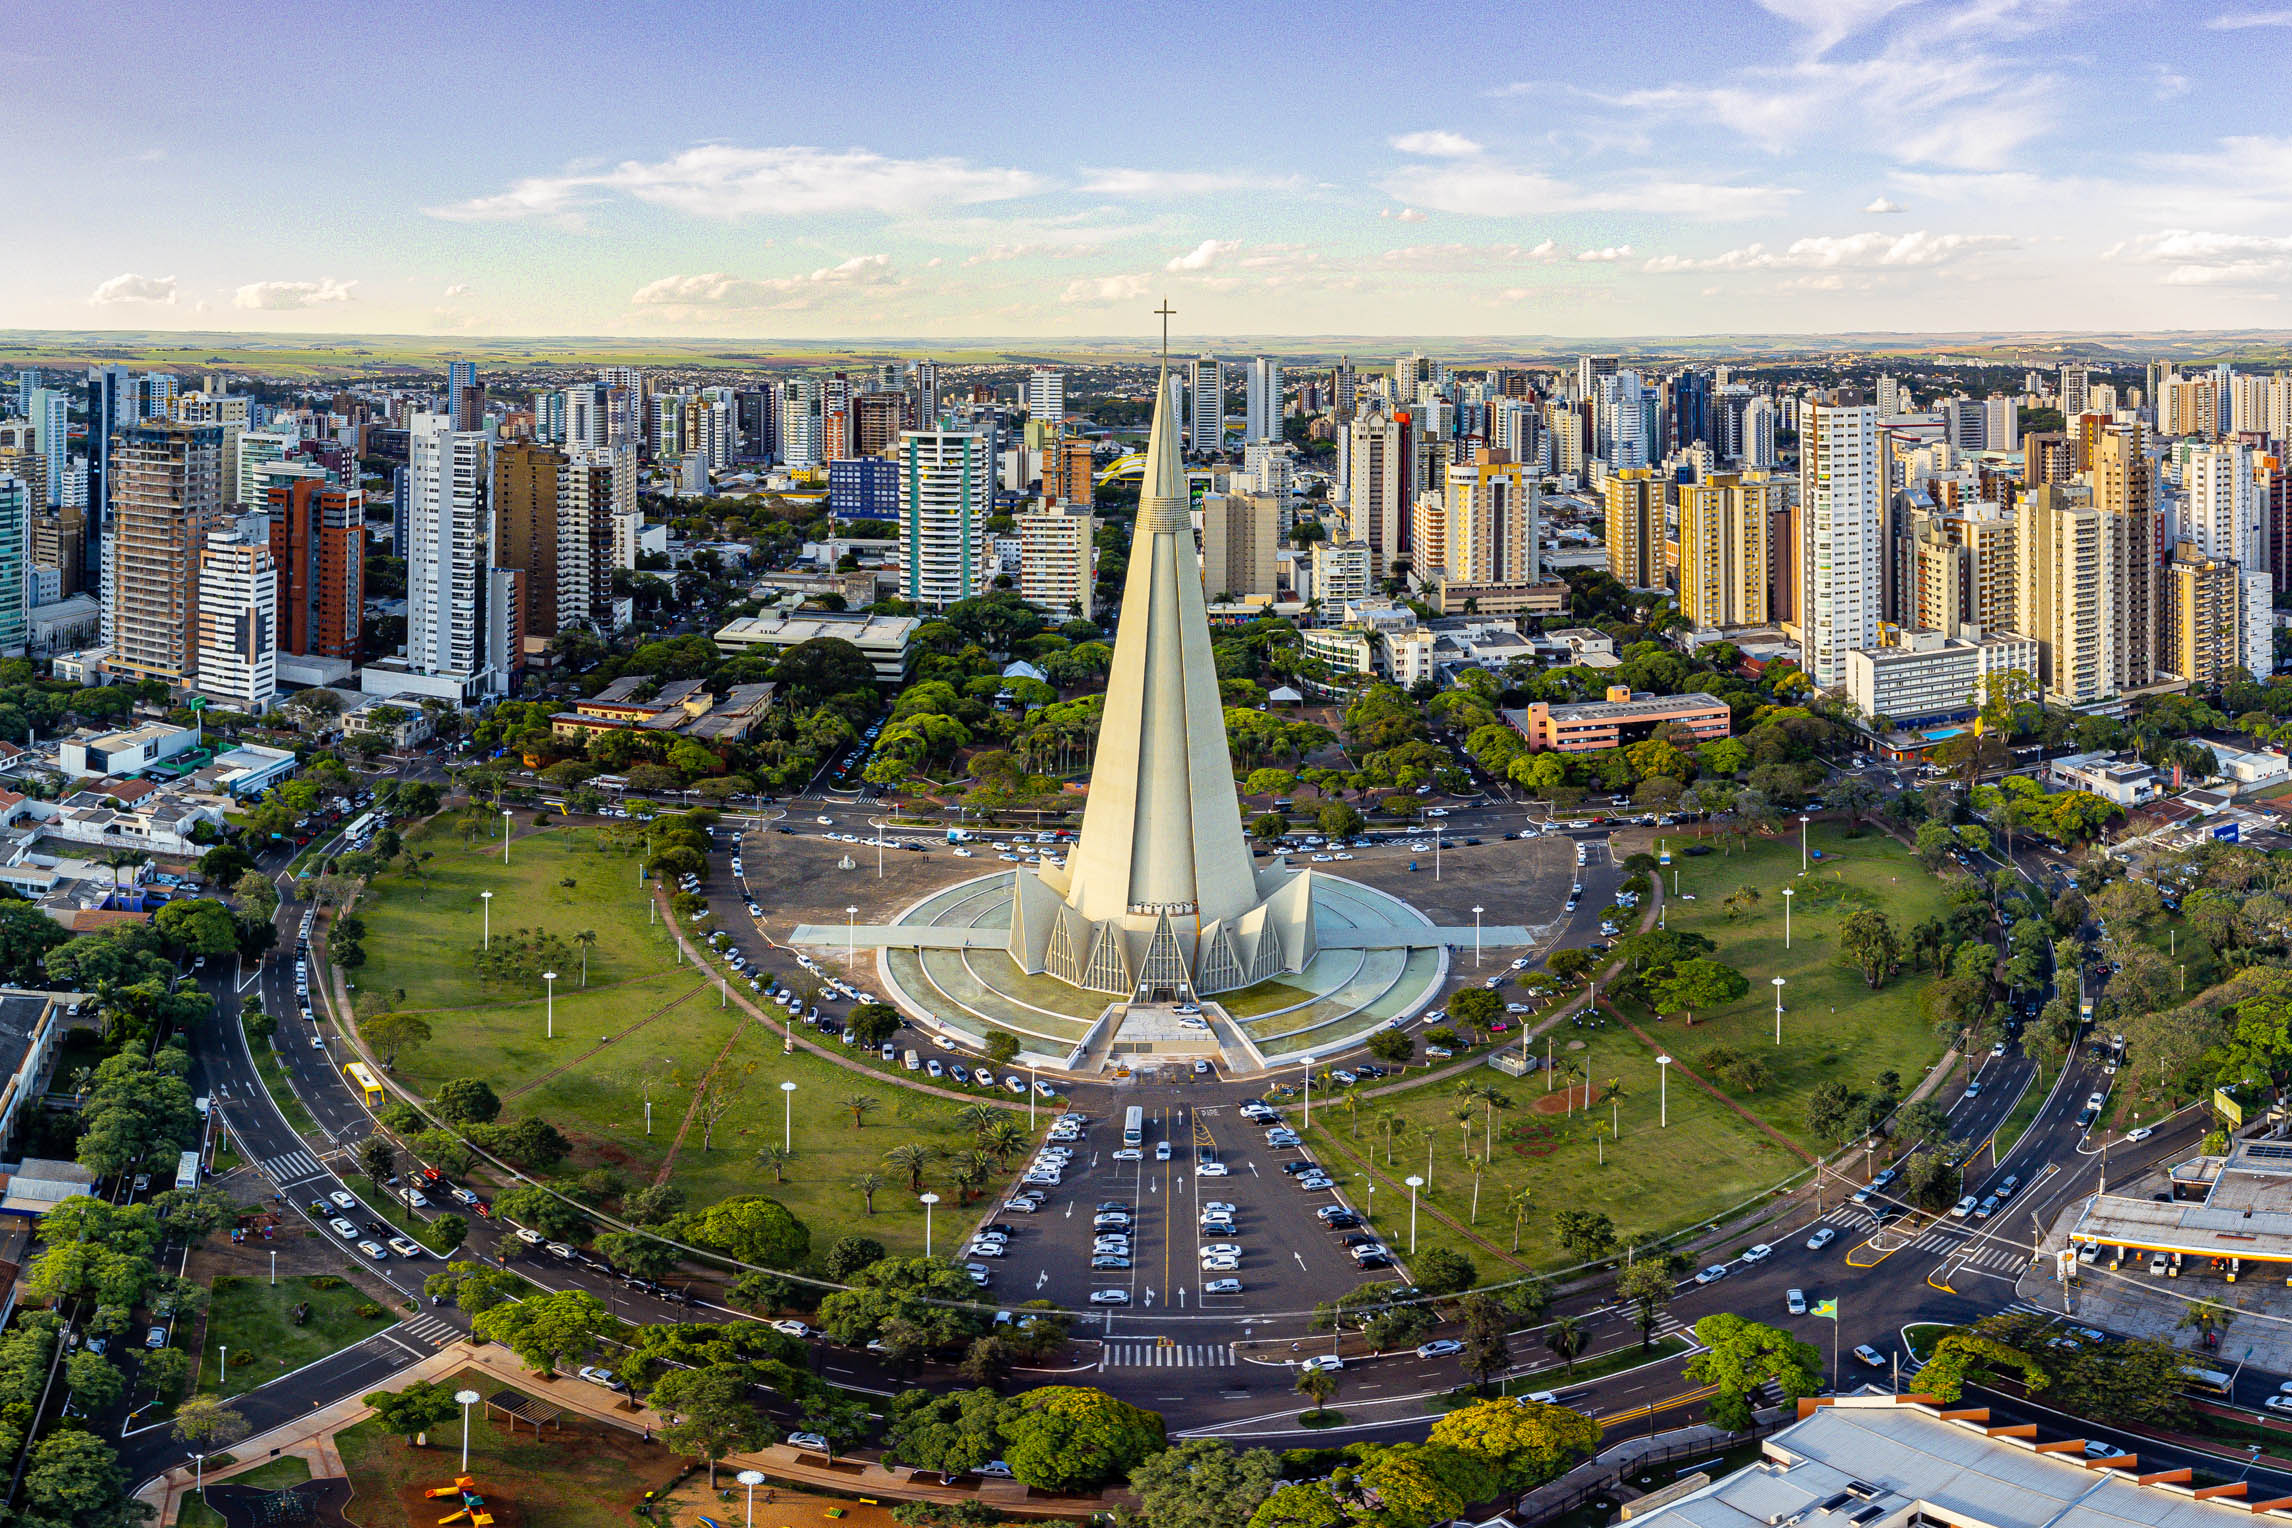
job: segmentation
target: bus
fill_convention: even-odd
[[[197,1150],[190,1150],[180,1153],[175,1188],[187,1191],[198,1186],[201,1173],[201,1153]]]
[[[2189,1392],[2207,1394],[2223,1398],[2230,1397],[2232,1376],[2227,1373],[2191,1364],[2181,1366],[2180,1376],[2184,1389]]]
[[[1143,1145],[1143,1109],[1134,1105],[1127,1108],[1123,1136],[1123,1146],[1135,1148]]]
[[[365,1063],[353,1061],[343,1067],[344,1076],[353,1089],[361,1094],[364,1103],[370,1109],[378,1108],[384,1103],[384,1090],[373,1072]]]

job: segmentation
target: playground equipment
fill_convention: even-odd
[[[424,1492],[426,1498],[455,1498],[461,1503],[457,1510],[437,1520],[440,1527],[467,1520],[473,1528],[490,1528],[494,1521],[493,1515],[487,1510],[485,1500],[478,1491],[473,1477],[461,1475],[449,1486],[429,1489]]]

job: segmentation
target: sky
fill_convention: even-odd
[[[1125,6],[587,0],[288,8],[222,2],[188,25],[110,6],[34,8],[0,36],[0,95],[10,102],[11,259],[0,263],[0,328],[793,338],[1138,335],[1166,295],[1176,335],[1637,335],[2292,328],[2292,2],[2275,0],[1653,0],[1562,6],[1133,3]]]

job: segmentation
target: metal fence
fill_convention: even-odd
[[[1738,1434],[1700,1425],[1645,1437],[1624,1440],[1560,1478],[1521,1497],[1514,1510],[1515,1521],[1525,1528],[1560,1517],[1601,1496],[1612,1495],[1626,1477],[1641,1470],[1683,1460],[1712,1457],[1772,1433],[1797,1418],[1794,1410],[1758,1413],[1753,1429]]]

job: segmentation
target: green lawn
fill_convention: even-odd
[[[527,927],[569,939],[588,929],[599,937],[587,953],[587,979],[590,992],[674,969],[666,925],[648,923],[649,897],[637,884],[637,857],[606,847],[605,829],[564,826],[517,839],[504,866],[499,839],[463,839],[459,813],[436,817],[408,834],[407,848],[429,856],[418,875],[398,869],[371,882],[357,909],[367,924],[367,964],[349,975],[360,992],[380,995],[402,1010],[466,1009],[529,1000],[540,1009],[541,983],[528,992],[509,992],[478,978],[471,957],[481,944],[487,916],[480,893],[492,890],[491,928],[499,936]],[[561,1016],[570,995],[582,991],[578,958],[556,983]]]
[[[271,1461],[243,1473],[230,1477],[228,1484],[255,1489],[282,1490],[308,1481],[311,1477],[308,1462],[300,1458],[290,1456]],[[179,1528],[222,1528],[224,1518],[197,1495],[186,1495],[180,1504],[175,1522]]]
[[[1476,1231],[1497,1253],[1419,1213],[1416,1245],[1449,1247],[1472,1256],[1486,1278],[1506,1273],[1517,1192],[1529,1195],[1519,1261],[1538,1268],[1577,1261],[1550,1239],[1550,1214],[1561,1208],[1596,1208],[1611,1216],[1624,1243],[1652,1240],[1711,1220],[1804,1171],[1803,1159],[1681,1077],[1661,1082],[1654,1051],[1612,1020],[1598,1028],[1566,1018],[1551,1033],[1551,1056],[1600,1091],[1614,1078],[1624,1096],[1572,1116],[1534,1113],[1536,1101],[1556,1095],[1544,1075],[1513,1080],[1491,1070],[1469,1074],[1470,1085],[1493,1086],[1511,1107],[1497,1110],[1493,1159],[1480,1178],[1478,1226],[1471,1225],[1474,1182],[1468,1162],[1488,1145],[1480,1108],[1468,1140],[1457,1122],[1456,1079],[1362,1101],[1354,1110],[1315,1110],[1315,1148],[1331,1166],[1356,1178],[1349,1197],[1367,1202],[1362,1158],[1373,1156],[1380,1230],[1405,1248],[1409,1238],[1406,1175],[1431,1177],[1419,1200]],[[1904,930],[1942,907],[1942,888],[1899,845],[1872,832],[1851,840],[1834,828],[1816,825],[1808,842],[1825,857],[1801,878],[1796,835],[1698,858],[1674,854],[1680,890],[1697,898],[1671,902],[1666,926],[1704,933],[1751,983],[1751,995],[1729,1008],[1661,1019],[1634,1008],[1633,1019],[1686,1066],[1720,1042],[1762,1057],[1773,1077],[1756,1095],[1730,1095],[1757,1118],[1809,1152],[1823,1149],[1805,1130],[1805,1100],[1816,1085],[1833,1077],[1864,1088],[1884,1070],[1897,1071],[1907,1091],[1940,1053],[1915,1001],[1924,977],[1900,973],[1875,993],[1834,955],[1837,924],[1861,906],[1880,906]],[[1729,921],[1719,900],[1745,883],[1763,890],[1751,916]],[[1774,1045],[1772,975],[1786,977],[1784,1044]],[[1398,1124],[1390,1167],[1385,1164],[1381,1107],[1392,1107]],[[1780,889],[1794,887],[1790,948],[1785,950]]]
[[[263,1277],[227,1276],[216,1280],[206,1321],[199,1381],[200,1393],[238,1395],[361,1340],[393,1324],[397,1318],[385,1305],[377,1316],[360,1316],[359,1308],[378,1303],[345,1280],[332,1289],[317,1289],[312,1278],[281,1278],[274,1287]],[[233,1354],[229,1379],[219,1386],[221,1348],[227,1345]],[[307,1321],[297,1326],[292,1318],[293,1307],[306,1300],[311,1308]]]
[[[812,1227],[818,1250],[847,1231],[864,1230],[897,1251],[922,1250],[923,1212],[883,1154],[903,1141],[959,1150],[970,1136],[954,1119],[963,1104],[916,1092],[885,1075],[858,1075],[808,1051],[784,1054],[780,1036],[723,1002],[715,978],[675,962],[665,929],[648,928],[633,884],[598,879],[598,866],[630,876],[630,861],[564,843],[589,831],[559,829],[512,845],[512,869],[527,868],[534,897],[556,895],[555,880],[568,874],[602,903],[626,902],[617,913],[601,907],[549,927],[599,929],[587,992],[560,979],[555,1004],[555,1039],[546,1037],[545,1003],[518,994],[481,1001],[485,988],[467,973],[467,947],[437,934],[438,910],[456,896],[474,905],[475,889],[499,868],[497,840],[490,857],[449,834],[424,837],[439,847],[427,867],[428,893],[403,874],[383,877],[362,903],[369,929],[363,985],[404,985],[412,1009],[418,992],[454,1011],[432,1015],[433,1040],[398,1057],[397,1079],[423,1097],[456,1076],[484,1077],[506,1099],[505,1120],[532,1114],[549,1120],[576,1143],[570,1168],[619,1167],[634,1186],[651,1182],[667,1158],[699,1084],[738,1034],[718,1076],[738,1100],[717,1124],[709,1149],[697,1118],[675,1162],[674,1177],[697,1206],[737,1193],[772,1193]],[[794,1081],[793,1159],[778,1185],[755,1153],[784,1139],[786,1081]],[[887,1179],[871,1218],[853,1181],[871,1170]],[[876,1100],[857,1130],[844,1100],[856,1094]],[[642,1083],[653,1077],[652,1133],[646,1134]],[[944,1170],[933,1167],[926,1185],[952,1197]]]
[[[506,1521],[549,1528],[625,1528],[646,1492],[665,1488],[686,1462],[657,1443],[645,1443],[638,1435],[575,1418],[543,1434],[526,1425],[512,1435],[481,1405],[469,1410],[469,1474]],[[460,1422],[431,1435],[431,1447],[418,1449],[373,1418],[336,1434],[335,1439],[355,1493],[351,1516],[371,1528],[433,1522],[453,1509],[422,1497],[426,1489],[449,1485],[460,1469]],[[490,1397],[504,1388],[498,1379],[465,1370],[445,1387],[471,1386]]]

